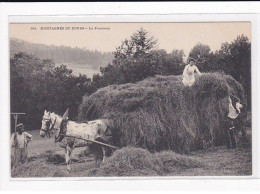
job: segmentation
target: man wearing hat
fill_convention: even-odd
[[[185,67],[184,71],[183,72],[183,79],[182,81],[185,86],[190,86],[194,83],[195,79],[194,74],[195,70],[200,76],[201,74],[201,72],[200,72],[195,64],[196,60],[190,57],[188,59],[188,63]]]
[[[14,167],[22,163],[26,162],[27,157],[28,153],[27,148],[28,143],[32,140],[32,135],[26,132],[24,132],[24,126],[21,122],[20,124],[18,124],[16,128],[17,132],[13,133],[11,137],[11,145],[13,156],[11,157],[12,161],[12,167]]]

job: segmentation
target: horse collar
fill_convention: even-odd
[[[55,135],[55,142],[59,142],[62,141],[66,134],[67,130],[67,121],[62,120],[60,127],[60,130],[57,137]]]

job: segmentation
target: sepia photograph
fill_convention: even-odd
[[[251,57],[252,27],[250,21],[228,21],[223,22],[74,22],[39,22],[35,23],[9,22],[10,93],[10,178],[105,177],[188,177],[252,176],[252,116]]]

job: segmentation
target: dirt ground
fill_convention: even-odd
[[[33,141],[29,143],[28,148],[29,154],[29,158],[28,162],[17,168],[12,171],[12,177],[84,177],[103,176],[98,174],[97,173],[101,164],[96,164],[93,156],[86,157],[81,154],[84,148],[78,148],[73,150],[72,157],[72,162],[71,166],[72,170],[69,173],[66,169],[66,166],[64,158],[64,150],[54,143],[54,139],[41,138],[39,135],[39,130],[29,132],[33,135]],[[188,154],[188,156],[202,161],[204,165],[194,168],[175,168],[174,171],[170,171],[163,174],[163,176],[248,176],[252,174],[252,161],[251,144],[240,146],[235,149],[227,149],[223,146],[219,147],[210,148],[206,150],[201,150]],[[251,131],[248,127],[247,132],[248,139],[251,139]],[[152,174],[144,173],[137,174],[139,176],[149,176]],[[128,176],[136,176],[136,174],[132,174],[129,172]],[[108,176],[110,175],[103,175]]]

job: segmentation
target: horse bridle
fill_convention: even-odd
[[[62,140],[64,136],[64,133],[63,135],[61,131],[62,125],[63,124],[62,122],[60,126],[59,127],[60,129],[54,127],[57,119],[55,116],[55,119],[53,123],[52,124],[51,119],[49,119],[43,118],[44,121],[45,119],[46,125],[46,129],[42,129],[42,131],[45,131],[46,135],[46,136],[50,138],[51,136],[51,131],[56,131],[60,130],[60,134],[59,132],[58,137],[55,136],[55,142],[58,142]]]
[[[54,126],[56,122],[56,117],[53,123],[51,123],[51,119],[50,118],[48,119],[44,118],[41,120],[45,120],[46,124],[46,129],[42,129],[40,130],[45,131],[47,137],[48,136],[50,139],[50,133],[53,129],[54,131]]]

